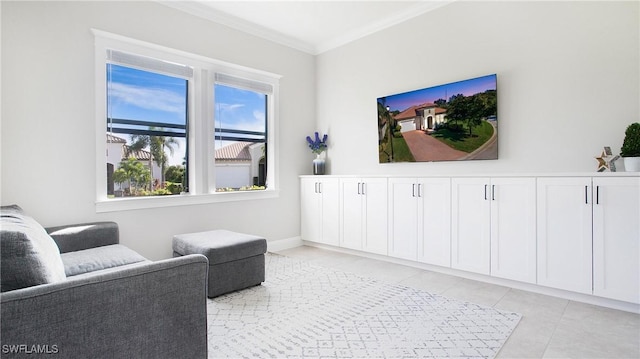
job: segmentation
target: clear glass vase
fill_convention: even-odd
[[[325,159],[321,157],[321,154],[316,154],[316,158],[313,161],[313,175],[324,175],[325,173]]]

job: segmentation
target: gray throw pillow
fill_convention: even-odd
[[[43,284],[65,280],[65,273],[59,250],[54,240],[50,237],[42,226],[32,218],[24,214],[20,207],[14,206],[3,206],[0,210],[0,284],[2,292]]]

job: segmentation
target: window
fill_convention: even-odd
[[[162,195],[173,195],[188,192],[187,126],[188,122],[188,81],[192,79],[191,69],[178,66],[169,75],[163,74],[159,71],[143,70],[123,65],[142,61],[145,69],[156,69],[169,66],[155,60],[131,61],[141,59],[109,50],[109,60],[106,65],[107,91],[106,141],[107,145],[107,194],[109,198]],[[186,76],[178,78],[183,72]]]
[[[266,188],[266,174],[267,124],[266,120],[267,100],[267,94],[217,83],[214,86],[215,110],[215,126],[214,135],[216,152],[215,153],[215,187],[217,192],[223,192],[243,190],[261,190]]]
[[[102,211],[271,197],[277,195],[275,157],[274,125],[279,76],[94,30],[96,38],[96,66],[97,210]]]

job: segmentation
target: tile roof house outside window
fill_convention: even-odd
[[[265,171],[264,148],[264,143],[236,142],[215,150],[216,189],[221,192],[254,186],[264,186]],[[133,157],[147,168],[151,167],[153,183],[159,183],[161,169],[152,159],[151,152],[144,150],[134,150],[128,145],[125,139],[107,133],[107,166],[114,170],[118,168],[121,162]],[[129,186],[128,182],[115,183],[111,176],[108,185],[110,189],[109,194],[120,198]]]
[[[264,143],[238,142],[216,149],[215,154],[216,190],[222,192],[234,189],[255,186],[264,186],[264,180],[266,175],[265,168]]]
[[[108,194],[117,197],[122,197],[125,191],[129,186],[129,182],[116,183],[113,179],[113,173],[119,166],[121,162],[133,157],[144,166],[151,169],[152,180],[154,184],[161,180],[161,168],[152,159],[151,152],[144,150],[135,150],[128,146],[126,140],[120,137],[107,133],[107,152]]]

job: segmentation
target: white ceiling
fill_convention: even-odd
[[[274,1],[269,0],[237,1],[204,0],[194,1],[172,1],[158,0],[163,4],[228,26],[312,54],[318,54],[360,38],[447,4],[456,0],[371,1],[363,0],[341,1],[332,0]]]

